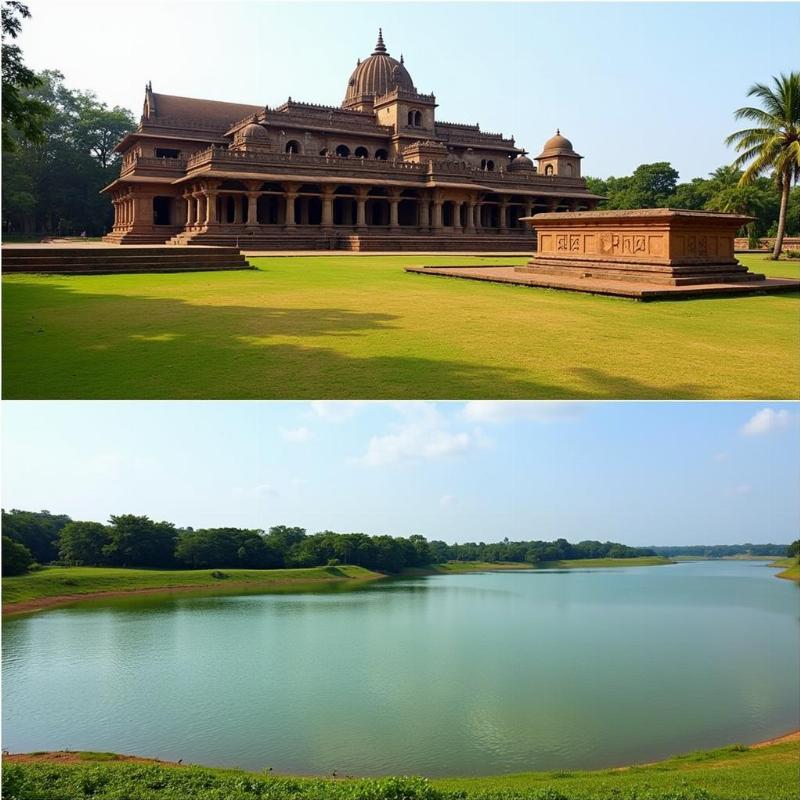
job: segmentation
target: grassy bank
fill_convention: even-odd
[[[795,800],[800,757],[796,740],[752,748],[738,746],[694,753],[645,766],[587,772],[531,773],[492,777],[429,780],[418,778],[342,779],[287,778],[232,770],[165,764],[100,753],[45,754],[7,757],[3,760],[3,797],[7,800],[119,800],[124,797],[145,800],[256,800],[454,800],[461,798],[477,800]]]
[[[65,604],[92,597],[117,596],[128,594],[184,591],[215,592],[262,589],[268,591],[313,589],[316,585],[379,579],[386,575],[355,566],[346,565],[335,567],[320,567],[304,569],[250,570],[239,569],[204,570],[154,570],[100,567],[45,567],[31,573],[2,579],[3,613],[20,613]],[[486,571],[533,569],[535,565],[513,562],[449,562],[420,569],[406,570],[403,575],[453,574]],[[637,566],[672,563],[667,559],[646,557],[623,559],[592,559],[546,563],[538,566],[559,568]]]
[[[624,558],[580,559],[543,562],[537,565],[541,568],[553,569],[600,568],[666,565],[676,563],[671,559],[659,556],[642,556],[644,557]]]
[[[90,598],[150,592],[196,591],[200,593],[206,591],[218,592],[262,589],[268,591],[312,589],[320,585],[377,579],[385,576],[356,566],[305,568],[301,569],[255,570],[232,569],[214,570],[153,570],[95,567],[47,567],[25,575],[2,578],[3,613],[20,613]]]
[[[776,567],[783,567],[784,569],[776,575],[776,577],[790,580],[800,581],[800,560],[793,558],[785,558],[773,561],[769,566]]]
[[[3,280],[3,373],[5,398],[316,398],[636,398],[794,398],[800,391],[800,328],[795,324],[800,302],[798,294],[649,303],[566,292],[407,275],[402,266],[415,263],[448,264],[454,256],[327,256],[254,258],[255,271],[146,275],[66,276],[9,275]],[[740,259],[752,268],[777,276],[798,276],[800,265],[748,254]],[[459,263],[523,263],[525,256],[506,258],[457,258]]]

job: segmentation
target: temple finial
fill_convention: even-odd
[[[403,64],[404,64],[404,57],[402,53],[401,52],[400,59],[400,63]]]
[[[557,135],[560,135],[560,128],[557,128]]]
[[[373,54],[382,53],[386,53],[386,48],[383,40],[382,33],[382,28],[379,28],[378,40],[377,41],[374,52]]]

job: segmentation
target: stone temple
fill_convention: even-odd
[[[581,175],[581,157],[558,131],[533,161],[512,137],[482,131],[479,125],[437,121],[435,95],[418,92],[401,55],[399,62],[389,55],[380,32],[373,53],[355,67],[347,82],[342,106],[324,106],[291,100],[273,108],[158,94],[147,84],[140,125],[116,146],[122,157],[120,177],[104,189],[115,207],[115,222],[106,242],[237,245],[267,249],[422,250],[533,250],[535,235],[520,219],[542,211],[593,210],[601,198],[589,192]]]

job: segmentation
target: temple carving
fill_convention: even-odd
[[[147,84],[141,123],[116,146],[122,157],[120,177],[104,189],[115,208],[115,222],[106,242],[234,245],[271,249],[439,249],[532,250],[535,237],[521,219],[541,211],[594,209],[600,198],[588,191],[581,173],[581,157],[558,131],[533,161],[511,138],[481,130],[479,125],[442,122],[436,119],[436,97],[417,90],[403,60],[389,56],[381,32],[372,55],[359,62],[348,80],[342,106],[325,106],[289,100],[273,108],[158,94]]]

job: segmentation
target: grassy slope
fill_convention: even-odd
[[[299,589],[312,588],[316,584],[381,578],[382,574],[359,567],[349,566],[266,570],[222,569],[226,579],[212,578],[213,569],[193,570],[155,570],[97,567],[46,567],[23,576],[5,577],[1,580],[4,611],[13,611],[13,605],[42,599],[81,595],[89,596],[107,592],[117,593],[156,589],[187,589],[193,587],[218,591],[246,589]],[[532,569],[532,565],[519,563],[449,562],[425,569],[404,571],[406,575],[439,573],[443,574],[510,569]],[[541,566],[562,568],[579,567],[639,566],[672,563],[666,558],[634,558],[630,559],[591,559],[548,563]]]
[[[343,566],[302,569],[260,570],[222,569],[226,579],[214,579],[211,574],[213,570],[151,570],[97,567],[46,567],[26,575],[2,578],[4,612],[11,609],[7,605],[67,595],[89,595],[106,592],[120,592],[150,589],[181,589],[196,587],[200,590],[210,588],[216,591],[263,588],[269,590],[285,588],[301,589],[319,584],[355,580],[365,580],[383,577],[379,574],[356,566]]]
[[[781,578],[798,581],[800,581],[800,560],[793,558],[784,558],[773,561],[769,566],[780,567],[784,567],[783,571],[777,574],[776,577]]]
[[[82,276],[9,276],[4,279],[3,306],[4,386],[6,398],[476,398],[702,398],[795,397],[800,390],[800,329],[796,323],[800,302],[798,294],[642,304],[622,299],[409,275],[401,267],[410,263],[480,263],[480,259],[412,255],[404,256],[255,258],[259,271],[160,275]],[[800,265],[788,262],[773,263],[757,255],[741,257],[749,266],[776,276],[798,276]],[[523,257],[502,260],[518,264]]]
[[[104,799],[119,799],[134,789],[137,800],[182,800],[190,796],[196,800],[247,800],[267,797],[271,800],[338,800],[435,800],[460,797],[500,800],[612,800],[791,800],[795,799],[798,758],[797,741],[756,748],[733,747],[695,753],[646,766],[625,769],[566,773],[536,773],[480,778],[420,780],[384,779],[366,780],[286,779],[230,770],[114,762],[111,754],[83,754],[74,756],[74,763],[4,763],[4,796],[21,800]]]

